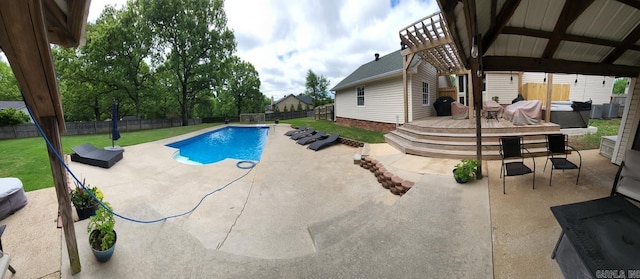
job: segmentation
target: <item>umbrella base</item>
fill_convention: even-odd
[[[124,151],[124,148],[120,146],[108,146],[103,148],[106,150],[115,151]]]

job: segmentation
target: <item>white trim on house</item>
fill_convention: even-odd
[[[626,151],[632,148],[634,139],[640,122],[640,84],[637,82],[640,77],[631,78],[630,85],[623,115],[618,134],[618,139],[616,142],[611,160],[612,163],[619,164],[623,161]]]

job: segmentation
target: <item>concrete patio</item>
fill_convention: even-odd
[[[19,272],[6,278],[142,278],[148,277],[173,278],[342,278],[347,277],[380,278],[466,277],[483,278],[559,278],[561,274],[555,262],[549,256],[561,231],[550,211],[550,206],[606,196],[617,168],[595,150],[583,151],[584,166],[579,186],[575,186],[575,172],[555,172],[553,187],[548,186],[548,171],[542,172],[543,158],[537,158],[536,189],[531,190],[531,176],[507,178],[507,194],[503,196],[498,161],[485,162],[485,179],[459,186],[451,177],[451,170],[458,161],[406,155],[385,144],[371,145],[371,155],[397,175],[417,183],[405,196],[398,197],[381,187],[371,172],[353,164],[352,159],[358,149],[338,144],[314,153],[283,136],[289,125],[273,125],[261,162],[246,176],[205,200],[197,210],[188,216],[153,224],[141,224],[117,219],[118,242],[114,256],[108,263],[97,263],[87,245],[86,220],[75,225],[83,272],[71,277],[67,255],[60,229],[56,229],[57,206],[53,188],[27,193],[29,205],[4,221],[8,226],[3,239],[5,250],[12,254],[12,264]],[[76,174],[102,189],[114,209],[124,215],[140,219],[153,219],[190,210],[202,196],[246,173],[231,160],[208,166],[187,166],[171,159],[174,150],[163,145],[192,135],[177,138],[127,147],[123,160],[108,170],[74,163],[70,166]]]

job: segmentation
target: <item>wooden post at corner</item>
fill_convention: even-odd
[[[81,266],[78,251],[74,224],[73,221],[71,204],[66,176],[66,171],[52,150],[47,146],[48,153],[54,181],[59,210],[62,220],[63,230],[70,262],[71,274],[78,274],[81,270]],[[58,153],[62,156],[62,147],[58,122],[56,117],[42,117],[40,123],[46,136]]]

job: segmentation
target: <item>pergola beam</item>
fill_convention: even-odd
[[[568,41],[598,45],[612,47],[620,47],[621,43],[617,41],[590,37],[570,34],[565,34],[562,40]],[[518,27],[513,27],[507,26],[502,29],[502,34],[506,34],[517,35],[547,39],[551,38],[552,32],[547,31],[530,29]],[[640,46],[632,44],[627,49],[633,50],[640,51]]]
[[[460,61],[464,67],[464,68],[468,69],[470,67],[467,54],[462,47],[462,42],[461,44],[459,33],[455,19],[456,17],[454,12],[455,8],[458,4],[458,0],[441,0],[437,2],[440,6],[441,13],[443,14],[445,25],[449,26],[448,30],[451,34],[454,44],[453,48],[457,49],[457,52],[460,57]],[[453,26],[453,28],[450,27]]]
[[[512,71],[535,72],[558,73],[576,74],[599,75],[629,77],[637,77],[640,73],[640,67],[629,66],[586,62],[543,58],[519,57],[505,56],[484,56],[483,61],[484,71]]]
[[[630,34],[621,42],[620,46],[616,47],[602,62],[606,64],[611,64],[616,61],[619,57],[639,40],[640,40],[640,24],[638,24]]]
[[[483,55],[495,41],[502,30],[509,21],[513,15],[520,4],[521,0],[508,0],[503,6],[500,12],[497,16],[495,22],[492,16],[492,24],[487,32],[484,36],[482,44]]]
[[[594,0],[566,0],[562,10],[554,28],[554,30],[550,38],[542,55],[542,58],[552,58],[556,51],[559,45],[569,26],[592,4]]]

